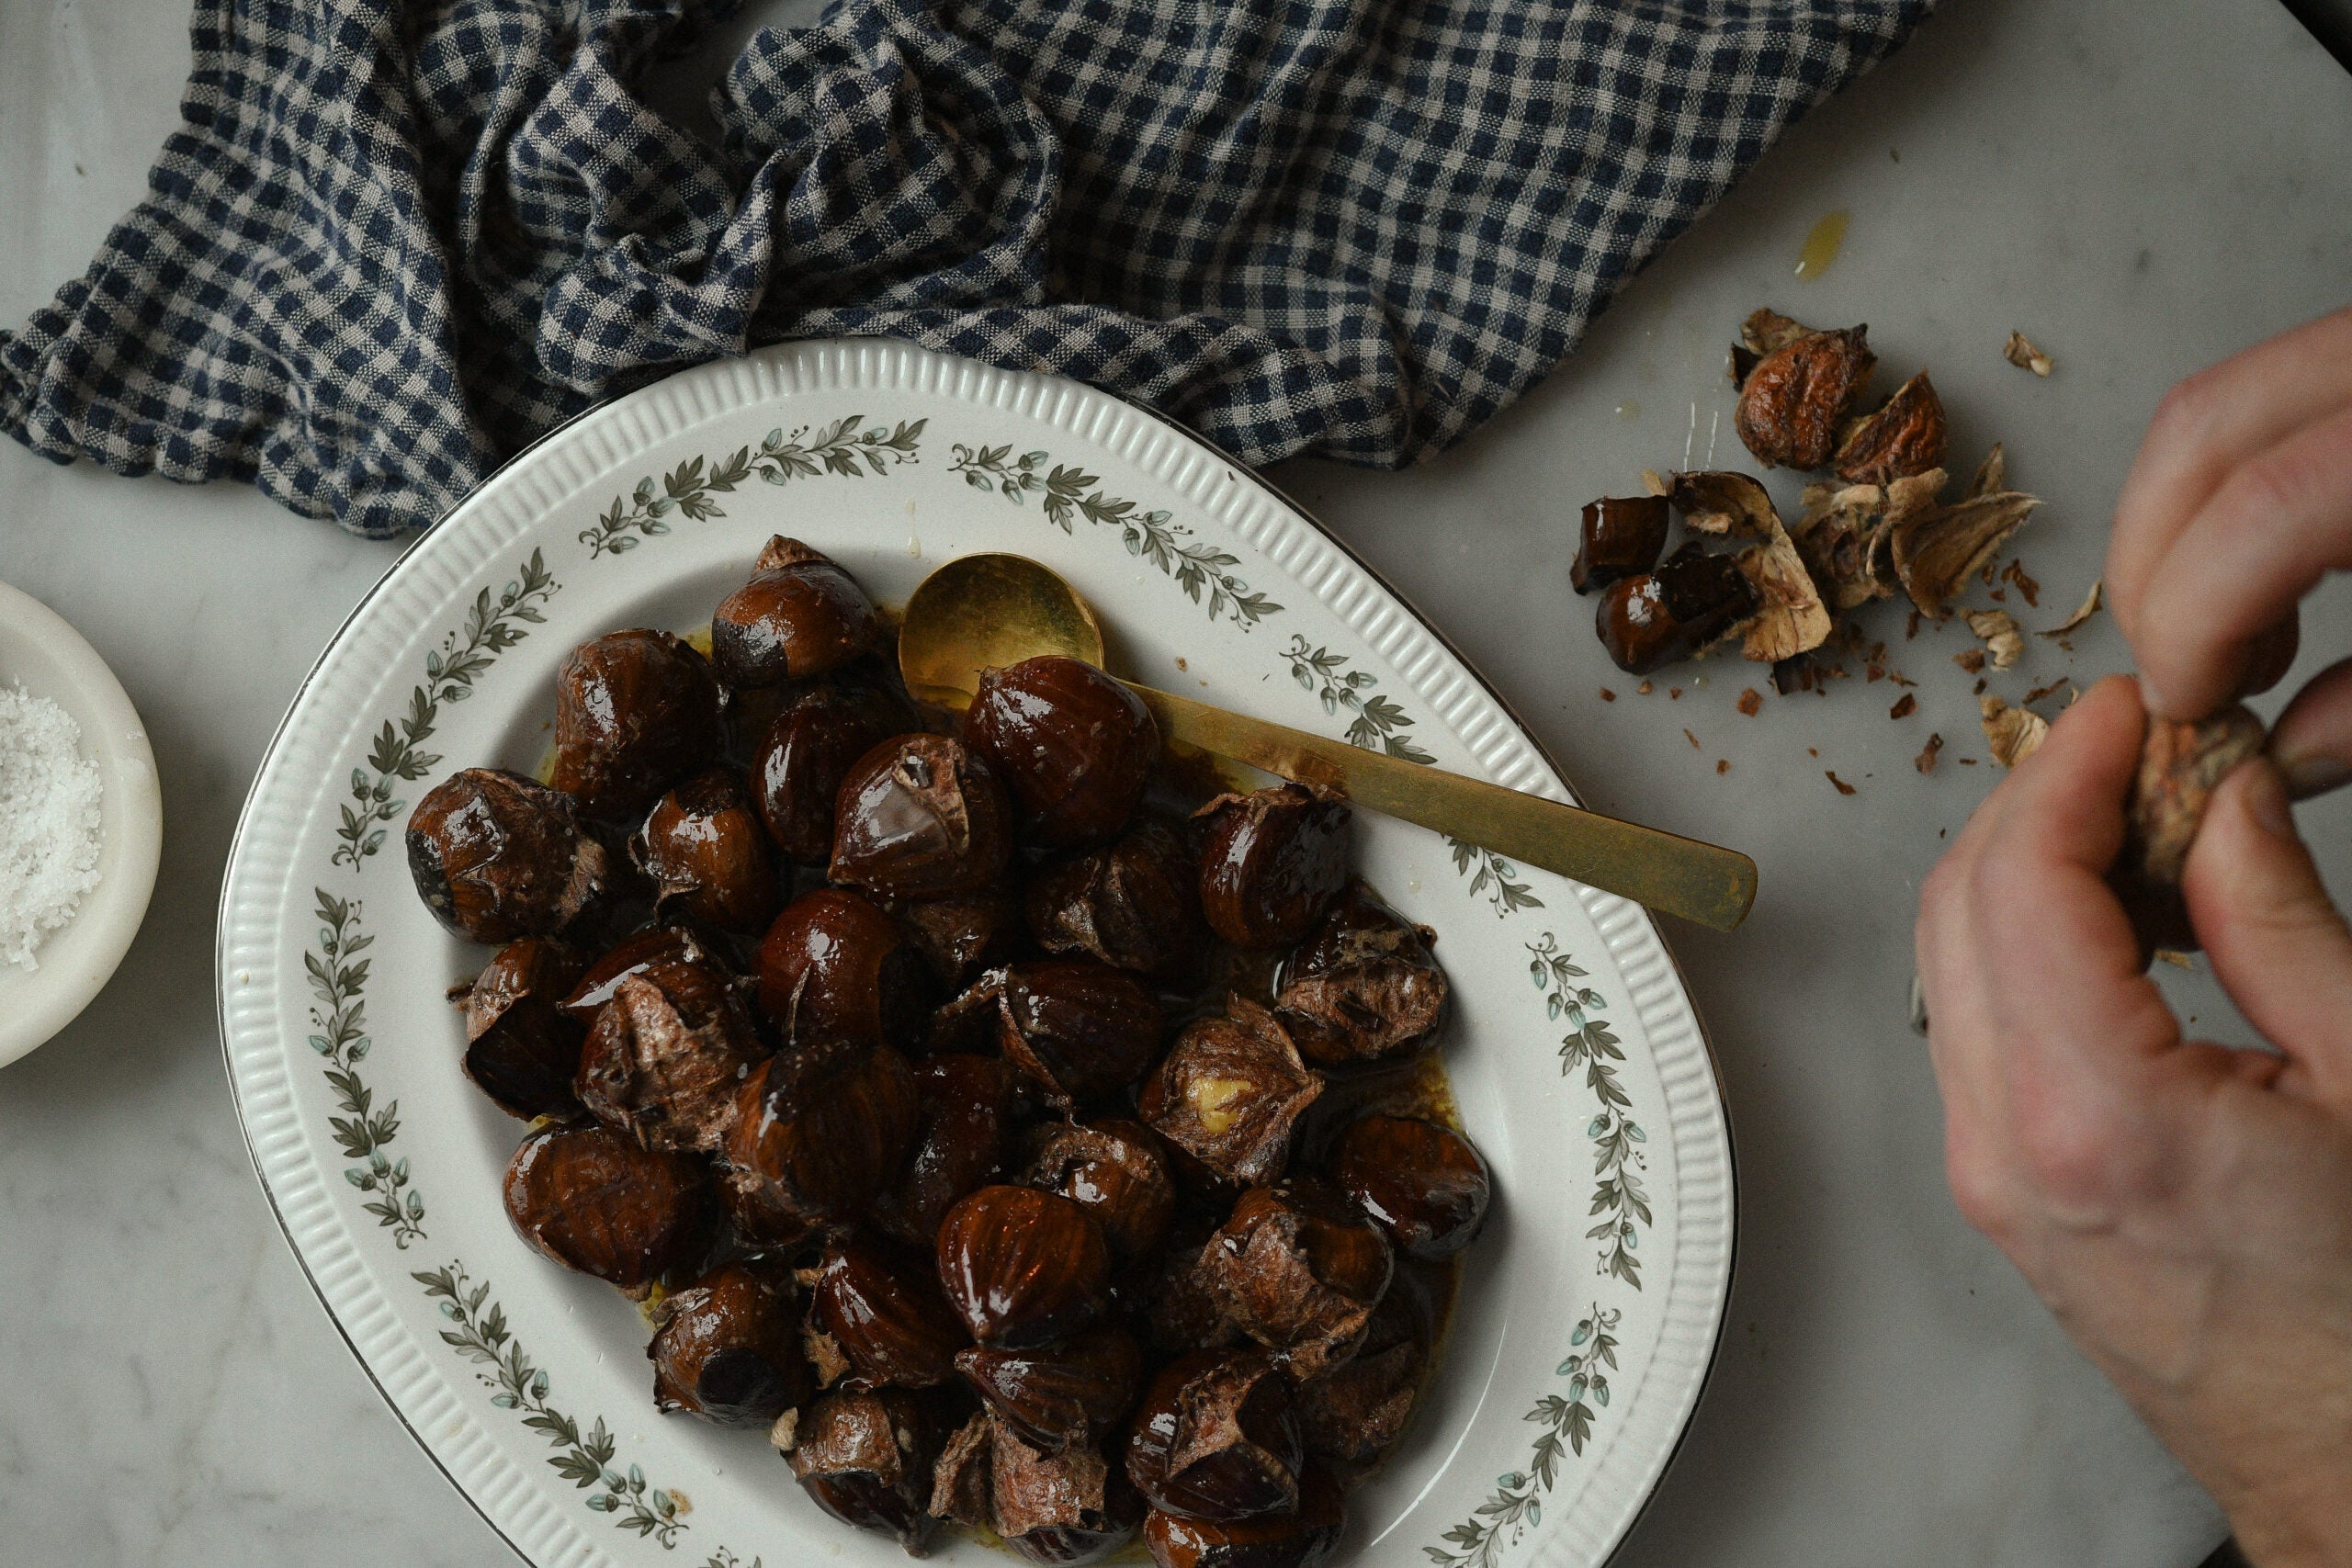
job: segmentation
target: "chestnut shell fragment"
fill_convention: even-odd
[[[1430,1262],[1451,1257],[1471,1244],[1484,1222],[1491,1197],[1491,1179],[1482,1156],[1465,1137],[1431,1121],[1376,1113],[1358,1120],[1340,1134],[1330,1158],[1330,1177],[1351,1201],[1384,1230],[1400,1251]]]
[[[1250,1352],[1204,1352],[1181,1358],[1160,1369],[1147,1388],[1127,1434],[1124,1459],[1128,1478],[1156,1510],[1204,1519],[1238,1520],[1259,1515],[1285,1513],[1297,1506],[1304,1449],[1295,1413],[1292,1384],[1267,1357]]]
[[[876,1226],[910,1246],[930,1249],[949,1208],[968,1193],[999,1179],[1004,1171],[1019,1096],[1014,1068],[1001,1057],[949,1053],[923,1061],[913,1069],[921,1111],[912,1155],[899,1183],[875,1203],[873,1220]]]
[[[1754,589],[1728,555],[1708,554],[1694,542],[1684,545],[1652,572],[1627,578],[1608,588],[1596,608],[1596,631],[1614,663],[1628,673],[1645,673],[1703,649],[1762,608]]]
[[[1249,1343],[1228,1316],[1205,1268],[1205,1251],[1216,1235],[1216,1221],[1198,1215],[1179,1218],[1164,1248],[1145,1279],[1139,1293],[1146,1327],[1153,1348],[1164,1355],[1180,1355],[1195,1351],[1240,1348]]]
[[[653,925],[625,939],[590,962],[560,1005],[564,1013],[584,1027],[591,1025],[616,993],[620,980],[673,962],[717,964],[715,949],[688,929],[673,925]]]
[[[1449,998],[1449,981],[1430,952],[1435,933],[1400,919],[1358,880],[1293,956],[1275,1013],[1304,1058],[1325,1067],[1403,1055],[1425,1043],[1438,1028]]]
[[[1204,929],[1200,908],[1198,856],[1185,829],[1159,817],[1146,816],[1112,844],[1039,867],[1031,876],[1026,897],[1027,924],[1037,943],[1051,953],[1090,956],[1119,968],[1164,980],[1182,976],[1198,963]]]
[[[993,1425],[989,1445],[993,1526],[1008,1545],[1027,1561],[1046,1564],[1072,1564],[1093,1562],[1133,1538],[1144,1517],[1144,1505],[1122,1473],[1091,1447],[1074,1447],[1053,1452],[1040,1451],[1000,1420]]]
[[[1048,1454],[1094,1444],[1125,1417],[1141,1391],[1146,1366],[1142,1349],[1125,1330],[1103,1324],[1056,1345],[1027,1349],[974,1347],[958,1352],[954,1364],[986,1405],[1031,1446]]]
[[[1231,1523],[1187,1517],[1155,1509],[1147,1517],[1143,1539],[1159,1568],[1314,1568],[1327,1560],[1337,1547],[1345,1528],[1345,1501],[1337,1482],[1319,1466],[1307,1469],[1302,1481],[1299,1506],[1293,1513],[1262,1515]]]
[[[1385,1234],[1328,1183],[1314,1178],[1295,1178],[1272,1187],[1258,1187],[1244,1193],[1204,1256],[1204,1267],[1233,1322],[1249,1337],[1269,1349],[1291,1375],[1302,1381],[1344,1362],[1358,1348],[1394,1269],[1393,1252]]]
[[[2158,948],[2194,952],[2199,944],[2181,891],[2186,863],[2212,794],[2228,773],[2263,750],[2267,736],[2261,719],[2242,705],[2233,705],[2201,721],[2176,721],[2151,715],[2126,809],[2124,843],[2107,878],[2128,912],[2145,954]]]
[[[1005,962],[1019,951],[1022,932],[1019,897],[1010,873],[1004,881],[974,893],[916,900],[883,897],[880,901],[933,976],[944,987],[961,987],[982,968]]]
[[[786,1410],[806,1403],[816,1391],[800,1346],[797,1291],[789,1272],[774,1263],[736,1260],[720,1265],[662,1303],[659,1328],[646,1350],[655,1368],[655,1406],[665,1413],[681,1410],[724,1427],[767,1427]]]
[[[707,964],[673,961],[620,979],[583,1044],[574,1085],[581,1101],[600,1122],[629,1134],[650,1148],[710,1150],[718,1149],[733,1122],[739,1091],[751,1072],[769,1055],[730,980]]]
[[[757,932],[764,928],[779,904],[778,882],[764,833],[752,807],[751,797],[741,775],[724,767],[697,774],[659,799],[629,845],[638,868],[656,886],[656,915],[676,917],[730,931]]]
[[[1135,692],[1095,667],[1065,656],[1045,654],[1006,668],[985,671],[963,722],[964,737],[1009,785],[1020,808],[1023,837],[1035,846],[1058,848],[1106,840],[1119,832],[1135,814],[1159,759],[1160,742],[1156,722]]]
[[[962,743],[948,737],[915,733],[884,742],[854,764],[841,787],[829,877],[890,897],[922,899],[979,892],[1004,878],[1012,851],[1012,810],[1001,782]]]
[[[573,1087],[584,1030],[560,1009],[560,999],[579,978],[580,956],[560,941],[529,936],[508,943],[475,978],[463,998],[468,1045],[461,1062],[466,1075],[501,1109],[523,1120],[575,1113],[582,1108]]]
[[[1942,468],[1949,445],[1945,411],[1926,372],[1922,371],[1902,385],[1884,405],[1853,424],[1836,452],[1835,466],[1838,478],[1849,484],[1888,485],[1898,479],[1925,474]]]
[[[1581,512],[1578,547],[1570,567],[1571,588],[1578,594],[1603,588],[1623,578],[1650,570],[1662,554],[1668,531],[1669,509],[1664,497],[1601,498],[1586,504]]]
[[[825,674],[884,646],[888,626],[854,578],[831,559],[797,540],[772,536],[757,558],[752,578],[720,602],[711,622],[712,660],[721,677],[732,687],[769,687],[792,679]]]
[[[767,835],[788,860],[799,864],[823,867],[830,860],[836,827],[836,801],[850,767],[885,740],[920,728],[916,712],[902,696],[881,682],[852,679],[817,684],[792,696],[770,722],[750,761],[753,799]]]
[[[536,1249],[559,1263],[636,1293],[694,1257],[705,1243],[711,1213],[706,1168],[693,1156],[644,1149],[627,1135],[605,1126],[548,1125],[526,1136],[511,1160],[503,1183],[503,1204],[516,1229]]]
[[[1084,1206],[1065,1198],[1023,1187],[999,1185],[980,1188],[954,1205],[939,1230],[936,1251],[941,1283],[973,1338],[985,1345],[1017,1349],[1044,1345],[1082,1329],[1098,1318],[1109,1303],[1110,1253],[1102,1230]]]
[[[896,1178],[916,1131],[920,1105],[906,1059],[890,1047],[820,1046],[789,1047],[761,1066],[739,1090],[736,1121],[723,1146],[740,1224],[749,1211],[760,1238],[778,1246],[823,1225],[856,1220]]]
[[[1237,996],[1229,999],[1227,1016],[1199,1020],[1185,1028],[1144,1089],[1138,1104],[1141,1117],[1156,1133],[1224,1180],[1245,1185],[1267,1182],[1278,1177],[1288,1163],[1293,1130],[1299,1117],[1324,1090],[1321,1077],[1306,1067],[1285,1031],[1269,1010]]]
[[[1209,928],[1226,941],[1242,948],[1277,947],[1301,940],[1346,884],[1349,875],[1351,809],[1343,796],[1317,785],[1286,783],[1246,795],[1223,795],[1195,814],[1207,824],[1200,860],[1200,903]]]
[[[921,1555],[939,1520],[929,1511],[935,1464],[953,1430],[949,1407],[933,1392],[888,1389],[833,1392],[816,1400],[795,1424],[786,1457],[802,1487],[825,1512],[842,1522],[895,1537],[910,1555]]]
[[[606,896],[612,874],[607,851],[578,822],[573,796],[508,771],[477,768],[461,771],[426,793],[411,814],[405,833],[407,858],[417,893],[441,923],[455,933],[487,944],[559,933]]]
[[[582,810],[594,817],[618,820],[637,817],[667,789],[725,748],[721,690],[707,660],[692,646],[668,632],[639,628],[610,633],[571,649],[558,667],[552,785],[578,796]]]
[[[760,1013],[781,1031],[786,1042],[851,1041],[910,1048],[922,1037],[934,991],[922,961],[898,924],[869,900],[846,888],[821,887],[798,897],[775,919],[758,950]]]
[[[1052,959],[991,972],[939,1014],[936,1037],[952,1040],[972,1031],[993,1041],[1038,1087],[1057,1110],[1117,1093],[1132,1086],[1153,1065],[1162,1034],[1162,1015],[1156,997],[1132,976],[1089,959]]]
[[[1027,1185],[1061,1195],[1088,1208],[1101,1225],[1114,1254],[1123,1260],[1143,1257],[1157,1247],[1169,1230],[1177,1205],[1174,1184],[1151,1131],[1136,1122],[1110,1118],[1090,1124],[1070,1123],[1047,1131],[1033,1153],[1023,1180]]]
[[[827,1251],[812,1290],[811,1321],[831,1337],[855,1372],[845,1387],[933,1387],[953,1380],[958,1353],[968,1342],[960,1321],[943,1294],[927,1254],[902,1255],[896,1247],[868,1240],[836,1237]]]

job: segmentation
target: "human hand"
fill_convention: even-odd
[[[2292,828],[2281,779],[2266,761],[2245,763],[2216,790],[2188,863],[2184,893],[2217,978],[2280,1055],[2188,1041],[2146,973],[2126,914],[2103,879],[2123,840],[2123,803],[2147,722],[2132,681],[2103,681],[2056,721],[2044,743],[1983,805],[1923,889],[1917,955],[1932,1023],[1931,1052],[1945,1103],[1947,1173],[1963,1215],[2007,1253],[2069,1333],[2224,1506],[2247,1552],[2266,1568],[2352,1563],[2352,940]]]
[[[2171,718],[2199,719],[2240,693],[2253,666],[2293,650],[2297,604],[2328,570],[2352,566],[2352,309],[2279,335],[2177,384],[2159,406],[2117,505],[2106,571],[2109,604],[2132,647],[2151,708]],[[2324,671],[2299,693],[2275,725],[2272,750],[2298,796],[2352,780],[2352,660]],[[2282,674],[2286,659],[2276,659],[2267,679]]]

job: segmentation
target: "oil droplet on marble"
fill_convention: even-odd
[[[1799,278],[1818,278],[1827,271],[1838,256],[1846,236],[1850,214],[1848,209],[1838,209],[1826,214],[1816,222],[1805,239],[1794,272]]]

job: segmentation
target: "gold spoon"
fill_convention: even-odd
[[[1286,778],[1340,789],[1355,803],[1718,930],[1737,928],[1754,900],[1757,879],[1754,863],[1738,852],[1220,709],[1188,698],[1126,682],[1149,707],[1163,737]],[[907,686],[918,698],[959,712],[970,705],[981,672],[1044,654],[1062,654],[1102,668],[1104,659],[1103,633],[1091,608],[1067,581],[1041,563],[1013,554],[981,554],[953,560],[927,576],[906,605],[899,658]]]

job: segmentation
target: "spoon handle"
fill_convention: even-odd
[[[1358,806],[1432,829],[1514,861],[1551,871],[1718,931],[1736,929],[1753,903],[1758,881],[1754,863],[1742,853],[1215,707],[1185,697],[1135,684],[1164,737],[1285,778],[1338,788]]]

